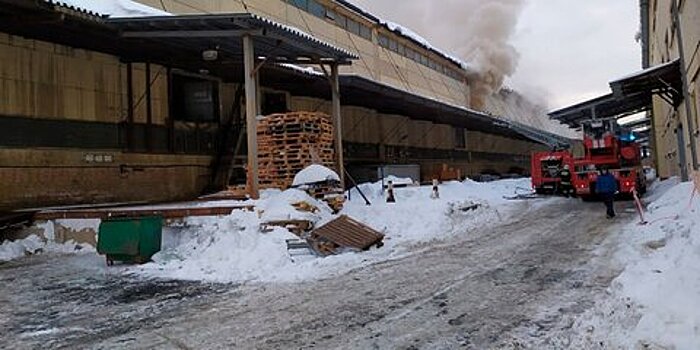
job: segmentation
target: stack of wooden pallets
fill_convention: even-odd
[[[312,112],[293,112],[282,114],[274,114],[266,116],[259,120],[257,129],[258,137],[259,182],[261,188],[278,188],[285,189],[291,187],[295,174],[314,162],[330,168],[334,168],[334,155],[333,128],[331,119],[327,114]]]

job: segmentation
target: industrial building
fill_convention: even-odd
[[[643,56],[644,68],[675,62],[679,67],[677,82],[679,86],[677,93],[682,101],[676,108],[671,108],[661,96],[654,97],[652,115],[653,143],[659,171],[662,177],[681,176],[693,169],[699,170],[697,150],[700,146],[698,109],[700,102],[700,80],[697,76],[700,72],[700,5],[697,1],[677,0],[640,0],[642,11],[642,39],[644,43]]]
[[[642,63],[643,70],[610,82],[611,93],[591,100],[550,113],[552,118],[575,128],[584,120],[599,118],[618,118],[623,125],[637,132],[661,178],[677,176],[687,181],[693,170],[698,170],[698,150],[700,146],[698,109],[700,102],[700,81],[698,77],[700,70],[700,4],[696,1],[662,0],[640,0]],[[644,117],[631,117],[640,114]]]
[[[80,7],[69,1],[49,0],[0,0],[0,209],[83,203],[165,201],[192,198],[209,189],[245,179],[246,151],[246,120],[255,115],[294,111],[325,112],[338,118],[340,161],[357,180],[374,180],[378,166],[386,164],[410,164],[418,166],[423,180],[437,176],[446,165],[464,174],[523,172],[528,166],[529,154],[570,140],[547,131],[532,126],[533,116],[520,120],[516,114],[493,115],[507,110],[501,105],[481,111],[473,110],[465,64],[400,27],[392,26],[345,1],[284,1],[278,0],[212,1],[176,0],[117,1],[127,13],[117,16],[109,9]],[[244,59],[244,37],[251,37],[255,53]],[[247,67],[256,77],[247,90]],[[339,68],[335,75],[318,67]],[[334,78],[340,91],[332,89]]]

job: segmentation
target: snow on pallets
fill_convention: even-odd
[[[321,164],[332,168],[334,163],[334,156],[333,127],[329,116],[323,113],[301,112],[294,112],[282,114],[274,114],[264,117],[259,121],[257,130],[258,136],[259,181],[262,188],[276,188],[285,189],[291,186],[295,175],[303,169],[313,163]]]
[[[377,231],[345,215],[342,215],[336,219],[311,232],[307,240],[314,251],[323,256],[339,253],[339,249],[349,248],[359,250],[366,250],[373,246],[382,247],[384,235]]]

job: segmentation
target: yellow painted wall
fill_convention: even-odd
[[[319,18],[295,7],[282,0],[246,0],[247,10],[278,22],[293,26],[321,40],[358,54],[361,58],[351,66],[341,68],[341,74],[355,74],[388,84],[399,89],[441,100],[453,104],[465,106],[469,105],[468,88],[464,82],[456,80],[432,69],[379,46],[375,41],[378,33],[390,36],[415,50],[420,51],[442,64],[449,65],[454,69],[459,68],[443,57],[414,44],[405,38],[399,36],[328,0],[317,0],[321,3],[335,9],[335,11],[373,28],[375,32],[373,42],[346,31],[329,20]],[[226,0],[138,0],[140,2],[153,7],[180,14],[190,13],[219,13],[223,12],[234,13],[247,12],[241,1]]]
[[[126,65],[119,62],[117,57],[90,51],[0,33],[0,102],[0,114],[29,117],[107,122],[117,122],[126,120],[127,112]],[[154,124],[164,124],[168,114],[167,95],[167,76],[164,67],[151,64],[152,98],[152,115]],[[133,64],[133,97],[136,104],[134,118],[136,122],[146,122],[146,105],[144,97],[146,88],[145,64]]]
[[[675,131],[678,122],[684,124],[684,135],[688,169],[692,169],[691,162],[690,142],[694,142],[700,150],[700,139],[697,132],[700,121],[698,114],[700,103],[700,81],[698,77],[700,70],[700,18],[700,1],[682,0],[680,9],[688,80],[692,106],[692,118],[695,129],[691,132],[686,123],[686,110],[684,105],[680,106],[677,112],[659,97],[655,97],[654,102],[653,115],[655,148],[659,176],[666,177],[680,175],[679,148]],[[671,0],[650,0],[650,61],[652,66],[667,62],[679,57],[678,40],[671,26],[672,21]]]

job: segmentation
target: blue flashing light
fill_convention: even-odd
[[[637,139],[636,135],[633,133],[630,133],[626,134],[622,134],[620,138],[622,141],[633,142]]]

